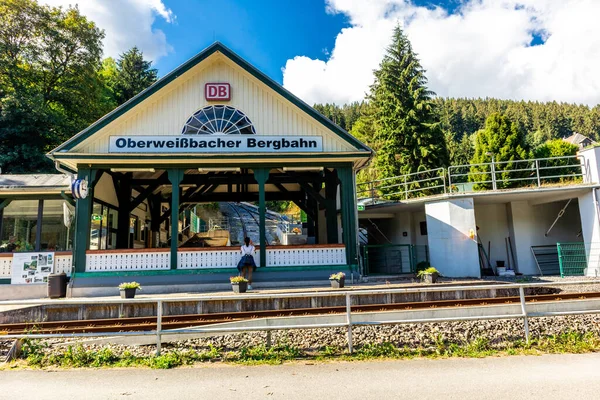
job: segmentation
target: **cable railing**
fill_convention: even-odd
[[[375,203],[380,201],[407,200],[422,197],[444,194],[466,193],[482,191],[547,187],[582,183],[590,180],[584,158],[580,156],[562,156],[555,157],[482,163],[451,166],[447,168],[439,168],[371,181],[357,184],[357,197],[360,202],[367,203]]]

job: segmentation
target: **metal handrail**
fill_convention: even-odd
[[[536,317],[600,313],[600,310],[577,310],[528,313],[526,306],[524,289],[529,288],[553,286],[600,284],[600,280],[583,281],[536,283],[474,285],[400,288],[396,289],[372,289],[341,291],[259,294],[218,296],[171,297],[144,299],[97,299],[77,300],[73,299],[61,300],[22,300],[0,301],[0,306],[5,305],[110,304],[156,303],[157,315],[157,329],[153,331],[125,332],[110,332],[58,334],[0,334],[0,338],[7,339],[36,338],[40,339],[51,338],[101,337],[122,336],[156,336],[156,354],[160,355],[163,335],[210,333],[232,333],[254,331],[266,331],[269,338],[272,330],[307,329],[320,329],[338,327],[347,327],[348,352],[353,353],[352,326],[375,325],[390,325],[399,324],[501,319],[523,318],[525,338],[529,343],[529,332],[528,317]],[[190,329],[176,329],[162,330],[163,303],[220,300],[277,299],[308,296],[313,297],[345,297],[346,313],[346,321],[337,323],[298,324],[294,325],[266,325],[247,327],[202,327]],[[364,295],[407,293],[428,293],[432,292],[489,290],[492,289],[519,289],[521,313],[515,314],[501,314],[466,317],[452,317],[378,321],[352,322],[352,297]]]
[[[497,182],[514,182],[534,181],[537,187],[541,187],[543,182],[552,179],[565,178],[569,179],[578,178],[585,178],[588,174],[588,166],[583,156],[560,156],[534,159],[503,161],[494,161],[486,163],[479,163],[460,165],[415,172],[398,176],[379,179],[357,184],[357,194],[358,200],[373,200],[403,195],[405,199],[409,199],[409,194],[423,191],[443,188],[444,194],[453,194],[453,185],[462,184],[482,185],[491,183],[492,189],[483,188],[483,190],[498,190]],[[563,169],[570,169],[572,168],[580,168],[580,172],[548,175],[544,175],[543,171]],[[505,173],[524,173],[531,172],[530,176],[522,177],[512,177],[505,179],[496,178]],[[572,163],[565,165],[543,165],[544,162],[559,161],[562,160],[577,160],[577,163]],[[435,185],[408,189],[414,184],[437,182]],[[381,193],[382,189],[405,188],[391,193]],[[477,181],[463,182],[465,177],[469,178],[474,176],[478,177]],[[471,171],[471,167],[481,167],[490,166],[481,171]],[[513,164],[515,169],[506,169],[502,166]],[[431,176],[427,178],[413,178],[416,176]],[[468,168],[467,172],[461,171]],[[453,182],[457,180],[462,182]]]

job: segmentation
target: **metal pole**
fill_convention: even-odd
[[[453,192],[452,189],[451,171],[451,167],[448,167],[448,184],[449,192],[451,193]]]
[[[525,297],[524,293],[524,289],[521,285],[519,288],[519,292],[521,307],[523,317],[526,343],[529,343],[530,340],[529,335],[529,331],[528,318],[526,308]]]
[[[347,330],[348,349],[350,354],[354,353],[353,352],[353,345],[352,330],[351,309],[351,297],[350,292],[346,293],[346,310],[347,326],[348,332]]]
[[[370,185],[371,197],[371,201],[374,202],[375,198],[375,193],[374,184],[375,183],[371,182],[368,184]]]
[[[163,311],[162,309],[163,303],[161,300],[157,300],[157,319],[156,332],[157,336],[156,349],[156,356],[160,356],[161,352],[161,348],[162,340],[161,336],[162,326],[162,315]]]
[[[406,201],[408,198],[408,194],[407,179],[407,175],[404,175],[404,182],[405,196]]]
[[[448,194],[447,193],[446,178],[445,169],[442,169],[441,171],[442,175],[443,185],[444,190],[444,194]]]
[[[542,186],[541,185],[541,181],[539,167],[539,160],[536,159],[535,162],[536,174],[538,187]]]
[[[497,185],[495,171],[495,160],[493,155],[492,157],[491,168],[492,180],[493,190],[497,190]]]
[[[270,330],[267,330],[266,335],[266,345],[267,349],[270,349],[272,346],[272,335]]]

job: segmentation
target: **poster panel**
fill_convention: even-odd
[[[11,284],[46,284],[48,279],[48,275],[54,272],[54,266],[55,256],[54,252],[48,252],[28,253],[13,253]]]

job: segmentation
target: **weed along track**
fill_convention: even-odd
[[[3,334],[44,333],[93,333],[129,331],[150,331],[156,329],[156,317],[129,317],[125,318],[95,319],[45,322],[35,322],[0,324],[0,339]],[[166,330],[239,321],[256,318],[334,314],[346,313],[346,306],[303,308],[272,310],[200,314],[172,315],[162,317],[162,329]],[[448,308],[470,306],[479,306],[499,304],[519,304],[519,296],[507,297],[452,300],[444,300],[421,302],[409,302],[385,304],[352,305],[352,312],[371,312],[401,310],[412,310],[432,308]],[[585,293],[565,293],[536,295],[526,296],[526,302],[542,302],[600,298],[600,292],[589,292]]]

